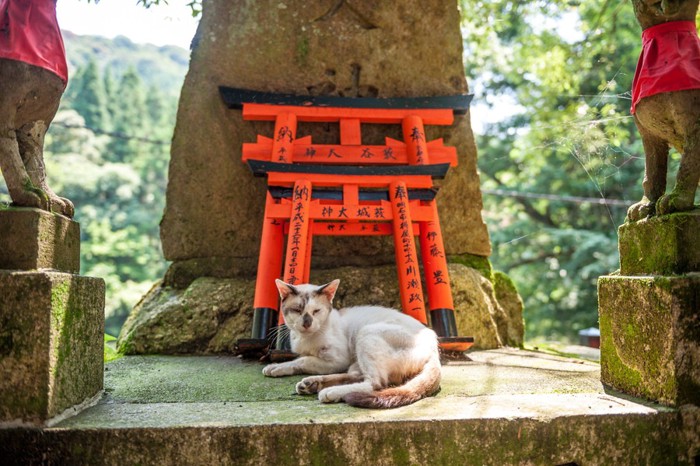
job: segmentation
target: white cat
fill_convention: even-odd
[[[317,394],[321,402],[345,402],[354,406],[373,408],[393,408],[409,404],[438,392],[441,378],[437,336],[434,332],[413,318],[393,309],[375,306],[352,307],[336,310],[332,308],[332,301],[339,284],[339,279],[321,286],[307,284],[294,286],[277,279],[277,285],[282,301],[281,307],[290,333],[291,349],[301,357],[288,362],[267,365],[263,370],[264,376],[277,377],[298,374],[325,374],[306,377],[295,386],[298,394]]]

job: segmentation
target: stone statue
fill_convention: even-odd
[[[643,47],[635,75],[632,94],[632,112],[643,141],[646,156],[643,199],[628,209],[628,221],[635,221],[654,215],[661,215],[693,209],[694,199],[700,176],[700,43],[695,24],[699,0],[632,0],[636,17],[642,28]],[[671,145],[682,155],[674,189],[666,195],[667,159]]]
[[[56,18],[56,0],[0,0],[0,167],[14,205],[25,207],[34,207],[71,217],[75,214],[73,204],[67,199],[57,196],[47,184],[43,152],[44,136],[57,110],[67,82],[67,67],[63,42]]]

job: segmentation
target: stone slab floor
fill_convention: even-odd
[[[402,408],[383,411],[356,409],[343,404],[325,405],[312,396],[296,396],[293,386],[302,376],[274,379],[262,377],[260,364],[223,356],[126,356],[106,366],[104,396],[97,404],[47,429],[0,428],[0,455],[11,464],[335,464],[673,464],[698,464],[700,449],[699,408],[691,406],[672,409],[609,392],[600,383],[600,366],[593,362],[513,349],[470,352],[471,362],[451,362],[443,367],[442,391],[436,396]]]

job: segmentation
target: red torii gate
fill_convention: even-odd
[[[473,345],[473,337],[458,337],[446,258],[435,199],[437,191],[432,179],[444,177],[449,167],[457,164],[456,148],[443,145],[442,139],[427,142],[423,125],[451,125],[454,111],[466,110],[471,97],[466,95],[425,98],[383,99],[321,98],[259,93],[222,87],[221,92],[226,103],[233,108],[242,106],[244,119],[276,121],[272,138],[258,135],[256,142],[243,144],[243,158],[256,176],[267,176],[268,185],[254,301],[254,322],[252,339],[237,342],[242,352],[269,346],[269,332],[275,324],[284,325],[283,317],[279,310],[279,297],[274,281],[282,275],[284,281],[291,284],[309,283],[312,242],[315,235],[352,236],[393,235],[402,307],[402,311],[428,325],[419,265],[423,265],[432,327],[440,338],[441,349],[448,351],[464,351]],[[337,122],[340,126],[340,144],[314,144],[310,136],[296,138],[298,121],[313,122]],[[362,123],[401,124],[404,141],[387,138],[384,145],[362,145],[361,128]],[[415,244],[415,236],[419,237],[421,249],[420,263]],[[277,350],[284,350],[284,342],[277,340]]]

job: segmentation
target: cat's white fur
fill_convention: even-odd
[[[408,404],[438,392],[441,375],[437,337],[434,332],[413,318],[393,309],[375,306],[352,307],[336,310],[332,308],[332,301],[339,284],[339,279],[320,287],[308,284],[292,286],[277,279],[277,284],[282,300],[282,310],[290,333],[291,349],[301,357],[288,362],[267,365],[262,371],[265,376],[276,377],[298,374],[316,374],[297,383],[296,390],[299,394],[317,394],[322,403],[344,401],[355,406],[389,408]]]

